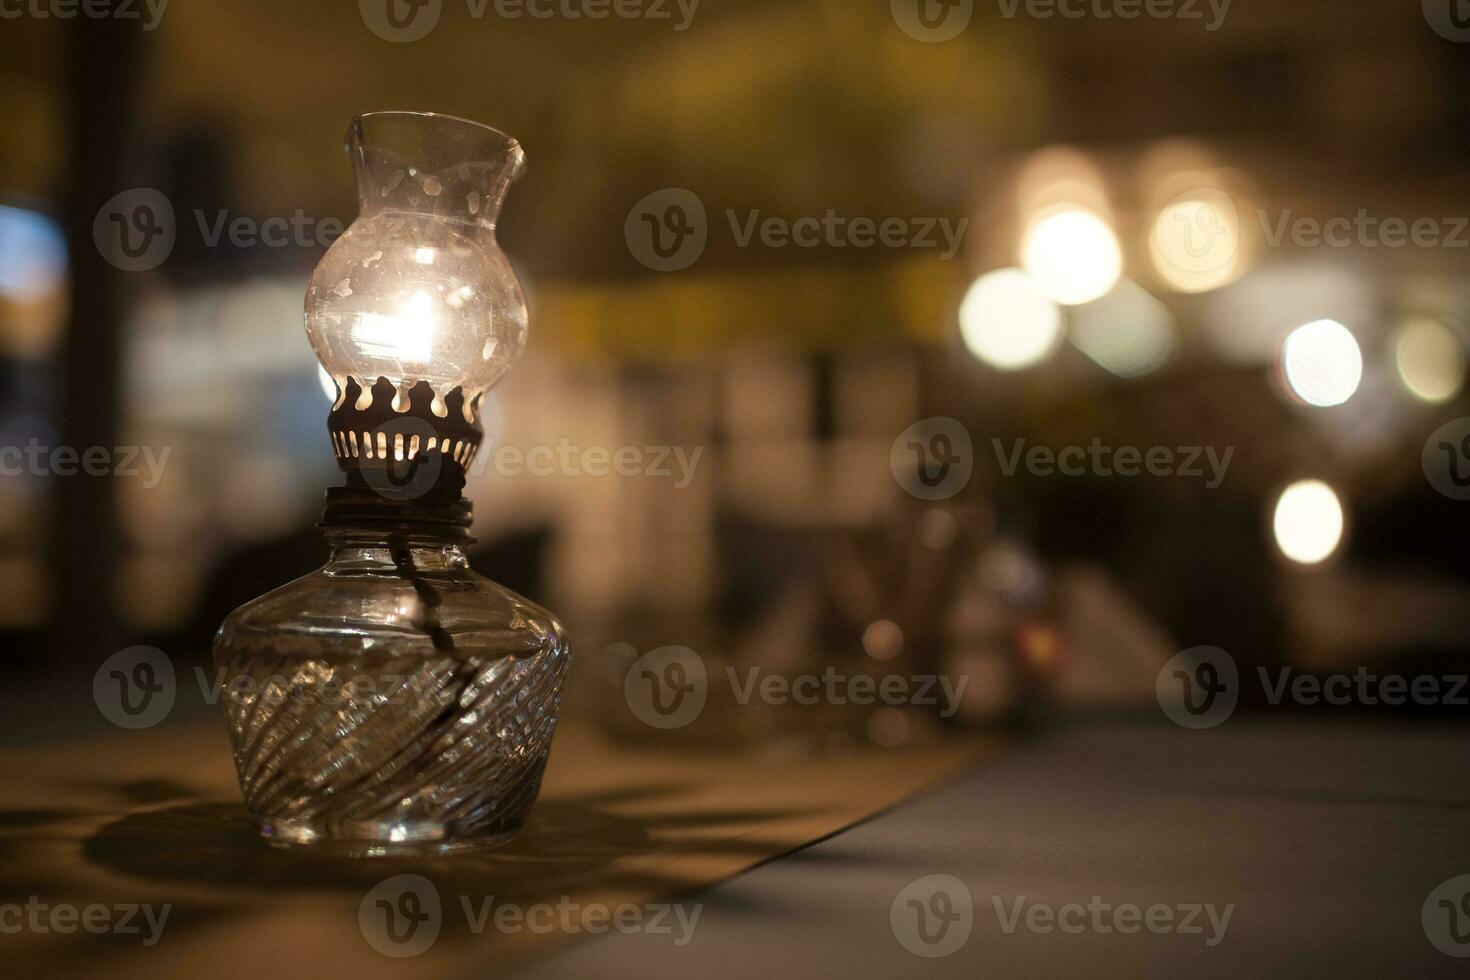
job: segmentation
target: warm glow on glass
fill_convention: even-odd
[[[1394,343],[1395,360],[1400,378],[1407,389],[1419,399],[1434,404],[1443,403],[1455,397],[1463,387],[1466,373],[1466,358],[1464,346],[1459,337],[1440,321],[1425,318],[1413,320],[1403,325],[1395,334]]]
[[[397,315],[384,315],[373,313],[362,313],[352,327],[350,336],[362,352],[368,355],[393,361],[403,366],[428,364],[432,356],[436,319],[433,299],[425,292],[420,290],[413,293],[402,305]]]
[[[347,143],[358,181],[361,211],[346,232],[332,244],[313,272],[306,298],[306,330],[318,360],[339,385],[353,378],[365,392],[381,377],[395,386],[400,396],[424,381],[441,401],[458,387],[471,405],[503,378],[526,343],[527,311],[521,284],[496,240],[496,220],[503,194],[519,172],[524,155],[516,141],[488,127],[443,115],[389,112],[355,118]]]
[[[1037,364],[1053,352],[1060,337],[1062,323],[1060,310],[1029,275],[1018,269],[1002,269],[983,275],[972,285],[960,307],[959,316],[962,336],[968,349],[987,365],[1003,370],[1017,370]]]
[[[1284,490],[1278,499],[1274,512],[1273,527],[1276,542],[1282,553],[1289,559],[1300,564],[1311,565],[1323,562],[1335,553],[1342,542],[1345,526],[1343,509],[1337,493],[1324,482],[1312,480],[1295,483]]]
[[[1346,403],[1358,389],[1362,379],[1363,363],[1361,350],[1353,334],[1344,325],[1332,320],[1319,320],[1299,327],[1288,336],[1282,351],[1282,365],[1284,377],[1292,393],[1311,406],[1330,407]]]
[[[1023,238],[1022,264],[1046,294],[1058,303],[1074,305],[1090,302],[1108,293],[1120,279],[1122,268],[1121,248],[1113,231],[1097,214],[1079,207],[1065,207],[1040,216],[1028,228]]]

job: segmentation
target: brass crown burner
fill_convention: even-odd
[[[419,381],[408,390],[406,399],[389,379],[380,376],[369,390],[370,400],[363,399],[364,389],[356,379],[348,378],[345,391],[329,414],[328,427],[339,466],[345,473],[392,470],[398,464],[417,459],[420,454],[440,452],[467,470],[478,451],[484,436],[479,416],[478,396],[467,405],[463,390],[457,386],[442,399],[442,415],[433,410],[437,394],[427,381]]]

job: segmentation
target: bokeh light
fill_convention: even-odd
[[[1284,258],[1274,257],[1272,262],[1257,266],[1231,286],[1202,295],[1196,307],[1200,312],[1197,331],[1209,354],[1238,367],[1280,363],[1283,340],[1301,325],[1321,319],[1331,319],[1344,324],[1370,323],[1380,314],[1383,300],[1377,285],[1351,266],[1326,255]]]
[[[1122,270],[1122,255],[1118,239],[1106,221],[1093,212],[1080,207],[1068,206],[1045,213],[1034,220],[1024,234],[1021,254],[1023,267],[1052,299],[1065,305],[1077,305],[1090,302],[1107,294],[1118,283]]]
[[[68,258],[65,236],[57,223],[41,213],[8,206],[0,206],[0,296],[19,302],[30,302],[42,299],[60,287],[65,278]]]
[[[1296,482],[1285,489],[1277,500],[1273,520],[1273,530],[1278,547],[1287,558],[1300,564],[1313,565],[1323,562],[1338,550],[1344,535],[1344,512],[1338,494],[1327,484],[1318,480]]]
[[[1216,187],[1201,187],[1184,192],[1163,206],[1155,217],[1149,242],[1151,256],[1156,272],[1167,285],[1180,292],[1197,293],[1219,288],[1239,278],[1245,266],[1245,247],[1240,220],[1240,208],[1228,192]]]
[[[933,551],[943,551],[953,544],[958,534],[958,522],[950,511],[936,507],[925,511],[921,516],[918,523],[918,538],[924,547]]]
[[[974,283],[961,304],[959,315],[962,336],[967,348],[986,364],[1002,370],[1018,370],[1039,363],[1053,352],[1061,336],[1062,319],[1060,310],[1029,275],[1018,269],[1002,269],[984,275]]]
[[[1139,377],[1157,370],[1168,360],[1176,345],[1173,317],[1167,307],[1135,283],[1125,279],[1104,297],[1073,311],[1070,335],[1071,342],[1092,360],[1111,374],[1124,378]]]
[[[1356,338],[1344,325],[1332,320],[1318,320],[1299,327],[1288,336],[1282,348],[1282,367],[1284,378],[1292,393],[1307,404],[1319,407],[1330,407],[1346,403],[1360,387],[1363,373],[1362,353]]]
[[[892,706],[884,706],[874,710],[867,719],[866,729],[869,740],[876,746],[887,748],[893,748],[903,744],[911,738],[911,728],[909,717],[902,711]]]
[[[1417,398],[1432,404],[1444,403],[1455,397],[1463,388],[1466,372],[1466,358],[1464,345],[1459,337],[1441,321],[1427,318],[1417,318],[1404,323],[1395,334],[1393,343],[1395,360],[1399,376],[1405,387]]]
[[[1089,156],[1076,148],[1065,146],[1051,146],[1035,152],[1026,161],[1017,176],[1014,197],[1018,212],[1023,218],[1023,225],[1031,218],[1063,208],[1079,208],[1103,216],[1110,215],[1106,182],[1103,173]]]
[[[902,629],[895,623],[889,620],[879,620],[870,624],[864,631],[862,642],[865,652],[875,660],[885,661],[894,659],[900,655],[904,646],[904,635]]]

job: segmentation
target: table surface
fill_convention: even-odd
[[[559,730],[540,799],[521,835],[501,847],[436,859],[330,859],[271,849],[257,836],[241,801],[221,719],[0,751],[0,951],[31,975],[187,976],[444,975],[503,973],[536,952],[579,935],[582,909],[595,929],[599,910],[630,910],[651,920],[667,896],[699,890],[840,830],[968,767],[995,743],[976,737],[947,738],[918,752],[854,748],[835,758],[786,743],[783,752],[740,751],[736,738],[703,751],[677,751],[674,739],[613,740],[603,728],[574,714]],[[143,941],[151,931],[91,933],[70,923],[8,931],[15,905],[40,908],[46,924],[57,907],[132,906],[168,915],[151,946]],[[381,901],[415,913],[402,903],[404,881],[431,890],[439,907],[426,949],[384,940]],[[501,925],[487,913],[544,907],[579,909],[571,925],[542,929],[540,921]]]
[[[1069,730],[997,754],[934,792],[695,897],[704,907],[691,942],[677,947],[670,936],[609,934],[567,945],[520,975],[537,978],[568,976],[747,978],[752,976],[935,977],[1444,977],[1470,974],[1470,961],[1442,954],[1427,939],[1420,912],[1437,885],[1470,871],[1470,776],[1463,728],[1343,724],[1303,727],[1236,720],[1212,732],[1120,724]],[[1219,942],[1206,919],[1202,934],[1032,931],[1022,923],[1007,933],[1017,906],[1088,904],[1096,897],[1108,904],[1235,907]],[[964,943],[944,958],[920,958],[898,940],[900,930],[916,941],[900,892],[929,874],[957,878],[973,900],[973,928]]]
[[[423,862],[310,860],[272,850],[256,839],[239,802],[221,725],[193,725],[0,751],[0,902],[168,904],[172,910],[158,944],[145,948],[136,936],[21,932],[0,937],[7,961],[47,975],[164,975],[623,976],[1007,976],[1459,976],[1470,963],[1441,953],[1427,940],[1420,914],[1436,885],[1470,871],[1470,776],[1460,727],[1358,723],[1298,725],[1237,719],[1211,732],[1115,722],[1065,728],[1015,744],[963,737],[908,751],[859,751],[838,760],[802,754],[681,754],[611,743],[595,726],[570,724],[560,733],[542,800],[519,840],[481,855]],[[441,907],[432,943],[418,956],[388,959],[373,947],[364,924],[380,887],[406,873],[429,880]],[[1073,931],[1004,924],[1016,909],[1168,905],[1180,919],[1196,904],[1230,916],[1222,930],[1199,912],[1200,932],[1120,933],[1103,914]],[[926,909],[968,924],[930,944],[916,931],[916,895]],[[636,914],[622,930],[607,923],[620,908]],[[501,923],[493,916],[507,906],[528,918]],[[539,907],[547,929],[528,923]]]

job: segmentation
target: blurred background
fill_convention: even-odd
[[[1469,26],[1450,1],[1255,0],[1175,6],[1175,16],[1038,16],[1034,4],[728,0],[652,5],[639,17],[505,16],[492,4],[176,0],[128,19],[16,6],[0,24],[0,447],[41,452],[0,459],[0,628],[12,727],[69,730],[54,709],[115,650],[152,643],[183,666],[208,665],[210,637],[228,611],[325,560],[315,523],[337,473],[324,423],[331,398],[301,327],[309,270],[357,210],[342,134],[356,112],[428,109],[489,123],[521,139],[530,164],[503,211],[499,237],[526,284],[533,317],[529,352],[495,394],[480,471],[472,477],[477,569],[560,613],[578,652],[571,696],[604,703],[609,731],[638,728],[617,699],[628,662],[656,646],[687,645],[714,664],[970,677],[956,717],[883,706],[799,725],[801,744],[823,751],[921,741],[944,724],[1031,725],[1066,712],[1156,712],[1154,678],[1171,656],[1202,644],[1226,649],[1242,669],[1443,674],[1464,669],[1470,625],[1470,431],[1464,379],[1470,303]],[[118,196],[167,224],[160,253],[117,260]],[[639,473],[587,474],[587,449],[638,449]],[[536,474],[496,465],[498,448],[558,450],[560,462]],[[111,452],[107,475],[68,474],[56,447]],[[787,719],[744,716],[739,724],[785,737]],[[1261,685],[1243,685],[1242,703],[1262,708]]]

